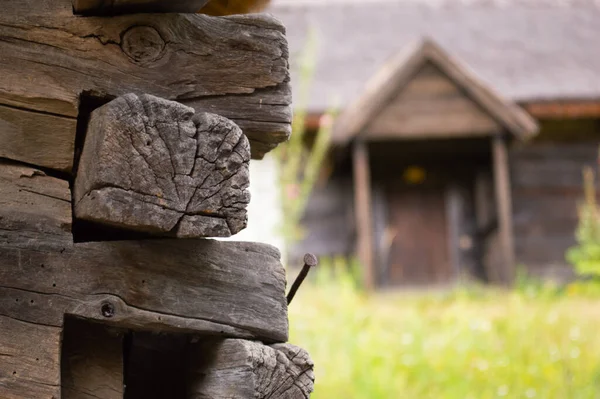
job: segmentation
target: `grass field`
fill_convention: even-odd
[[[312,399],[351,398],[471,398],[475,399],[496,398],[600,398],[600,299],[576,293],[569,289],[559,294],[555,289],[523,288],[509,292],[481,288],[457,289],[446,292],[401,294],[397,293],[378,294],[369,297],[356,290],[348,278],[342,278],[337,284],[330,281],[313,282],[302,287],[290,308],[290,342],[308,349],[315,363],[316,383]]]

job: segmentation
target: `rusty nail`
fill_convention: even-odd
[[[318,260],[316,256],[310,253],[306,253],[304,257],[304,265],[301,270],[299,274],[294,281],[286,298],[288,305],[290,304],[300,286],[308,274],[310,269],[318,264]]]
[[[101,307],[101,312],[104,317],[109,318],[113,316],[114,316],[115,311],[114,306],[110,303],[103,303]]]

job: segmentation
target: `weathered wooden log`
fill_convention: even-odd
[[[277,342],[287,341],[287,307],[285,301],[285,275],[278,250],[268,245],[254,243],[205,240],[153,240],[74,243],[70,232],[71,212],[67,182],[47,176],[36,170],[14,165],[0,164],[0,284],[0,315],[42,325],[61,327],[65,313],[125,328],[204,333]]]
[[[170,397],[252,399],[258,398],[307,399],[313,390],[314,378],[313,363],[306,351],[291,344],[265,345],[259,342],[236,339],[219,339],[181,335],[169,336],[146,333],[133,333],[132,348],[126,350],[123,341],[125,331],[108,329],[103,325],[70,318],[66,319],[61,348],[61,329],[23,322],[16,319],[0,316],[0,389],[0,397],[10,399],[92,398],[103,399],[122,398],[125,390],[130,397]]]
[[[247,140],[237,125],[226,118],[213,114],[202,113],[194,115],[194,109],[172,101],[148,95],[126,94],[95,110],[91,116],[74,185],[74,211],[77,218],[121,228],[162,235],[186,238],[195,237],[227,237],[243,229],[247,222],[246,207],[250,200],[249,175],[250,148]]]
[[[260,159],[264,154],[289,137],[291,117],[291,97],[288,66],[288,49],[283,26],[272,17],[260,15],[214,17],[198,14],[140,14],[115,16],[110,18],[73,16],[70,0],[26,0],[20,1],[0,0],[4,11],[0,15],[0,77],[0,156],[44,167],[65,171],[71,170],[78,117],[83,124],[88,111],[84,106],[95,101],[106,101],[127,93],[146,93],[183,103],[201,112],[211,112],[232,119],[249,138],[253,158]]]
[[[131,13],[168,12],[191,13],[196,12],[211,0],[72,0],[74,13],[86,15],[110,15]]]
[[[0,398],[59,398],[59,352],[61,332],[66,315],[104,323],[115,328],[159,332],[184,333],[255,339],[267,342],[283,342],[287,340],[287,307],[285,301],[285,274],[276,249],[262,244],[205,240],[152,240],[74,243],[71,233],[71,209],[68,183],[31,168],[4,162],[0,164],[0,353]]]
[[[204,341],[190,345],[188,352],[189,372],[188,399],[215,398],[248,399],[252,398],[307,399],[313,390],[314,377],[312,360],[304,349],[288,344],[281,344],[266,346],[258,342],[235,339]]]
[[[57,327],[31,323],[21,320],[17,317],[7,317],[0,315],[0,397],[4,399],[18,399],[41,398],[45,399],[60,398],[60,353],[61,329]]]

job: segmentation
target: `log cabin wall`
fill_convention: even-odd
[[[333,175],[325,184],[317,185],[310,197],[301,222],[306,233],[302,240],[290,248],[289,258],[289,265],[300,265],[302,257],[309,247],[316,256],[350,256],[354,254],[355,246],[355,228],[353,202],[352,173],[347,171]]]
[[[582,167],[597,165],[599,121],[591,119],[567,120],[542,120],[539,137],[527,143],[516,143],[509,148],[513,209],[514,236],[517,265],[525,266],[527,271],[537,276],[564,278],[570,276],[571,270],[565,259],[565,251],[575,243],[575,232],[577,225],[577,203],[583,199]],[[303,222],[307,236],[291,250],[299,256],[308,248],[317,248],[320,256],[353,255],[355,235],[354,231],[351,170],[347,169],[333,176],[327,183],[316,188],[309,201]],[[400,169],[410,164],[427,162],[440,157],[439,150],[444,144],[436,146],[429,142],[422,142],[421,146],[427,146],[426,154],[415,157],[401,156],[403,161],[392,166],[376,159],[384,159],[384,151],[395,153],[393,143],[371,146],[370,150],[376,152],[373,166],[373,218],[375,259],[378,285],[383,286],[389,285],[389,256],[386,252],[390,237],[386,235],[390,212],[387,206],[384,187]],[[468,216],[464,216],[461,234],[471,232],[471,212],[475,212],[476,226],[483,231],[493,226],[495,203],[492,173],[489,166],[490,153],[482,150],[475,159],[475,177],[458,186],[461,191],[461,205]],[[494,271],[498,268],[497,233],[493,228],[487,236],[471,236],[472,242],[466,244],[467,250],[461,250],[463,270],[478,278],[494,280]],[[404,148],[405,155],[417,150],[418,143],[403,142],[395,144]],[[463,159],[465,155],[456,153],[461,147],[452,142],[448,146],[457,157]]]
[[[204,238],[234,234],[246,225],[249,157],[259,158],[289,137],[291,116],[287,44],[282,24],[266,15],[215,17],[185,13],[141,13],[145,11],[195,11],[207,0],[66,0],[20,1],[0,0],[3,11],[0,21],[0,257],[0,399],[256,398],[308,398],[313,386],[312,362],[305,351],[289,344],[285,273],[277,248],[260,243],[212,241]],[[225,184],[235,188],[241,195],[220,195]],[[89,223],[83,237],[74,226],[79,222]],[[97,15],[123,14],[109,17],[76,16],[73,12]],[[175,220],[173,212],[188,213]],[[252,134],[260,140],[250,144]]]
[[[541,123],[541,131],[537,139],[525,145],[513,147],[510,151],[510,156],[516,260],[532,274],[547,277],[565,278],[571,274],[571,270],[565,259],[565,251],[575,243],[575,232],[578,222],[577,205],[583,198],[583,182],[582,171],[584,167],[597,165],[598,143],[600,132],[598,120],[580,119],[578,120],[548,120]]]

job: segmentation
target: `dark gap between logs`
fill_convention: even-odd
[[[61,386],[64,399],[80,398],[83,393],[109,389],[114,398],[133,399],[185,399],[191,391],[203,383],[204,371],[214,362],[215,352],[221,339],[207,336],[199,337],[187,334],[159,334],[152,332],[136,331],[114,328],[104,324],[71,316],[65,316],[61,352]],[[196,347],[199,343],[203,349],[200,357]]]

